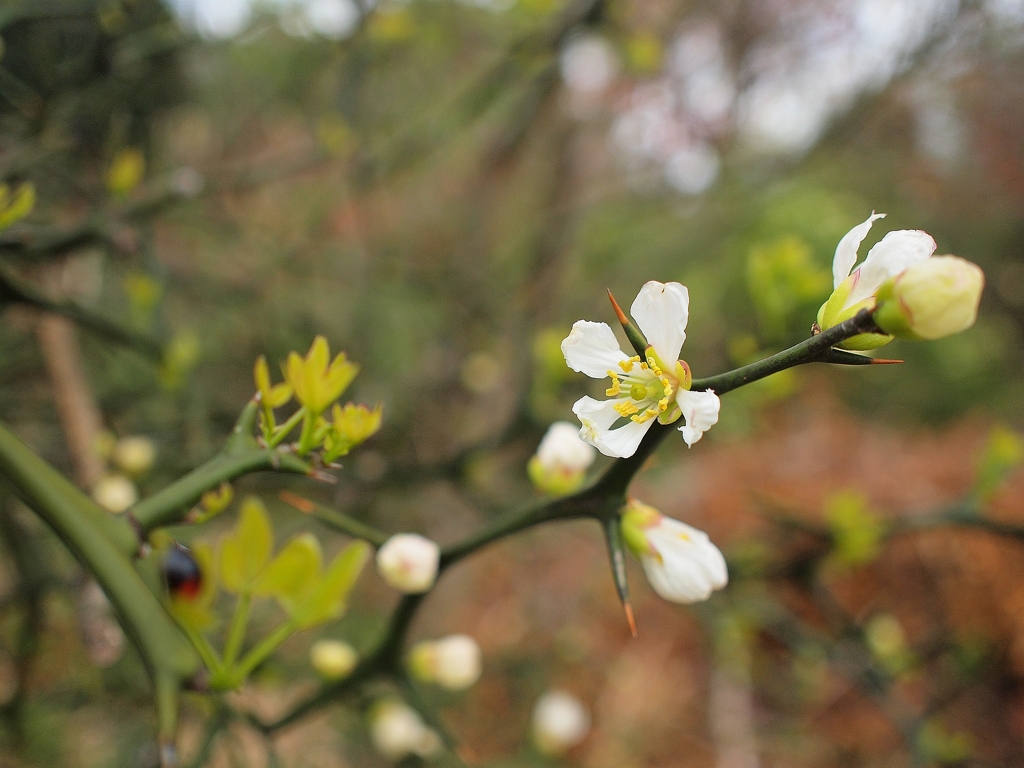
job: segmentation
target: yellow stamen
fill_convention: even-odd
[[[626,417],[636,413],[640,409],[633,403],[627,400],[623,400],[618,402],[613,406],[616,412],[622,417]]]
[[[631,372],[633,368],[636,363],[640,362],[640,356],[635,356],[619,362],[618,364],[622,370],[626,373]]]

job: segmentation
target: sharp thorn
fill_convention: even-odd
[[[905,361],[896,359],[892,359],[872,358],[870,364],[875,365],[901,364]]]
[[[620,323],[624,325],[624,326],[630,323],[630,321],[617,302],[610,289],[606,289],[608,294],[609,299]]]
[[[631,633],[632,637],[636,638],[638,635],[633,612],[629,602],[623,602],[623,606]]]
[[[289,491],[283,490],[278,494],[281,500],[305,514],[310,514],[314,512],[317,505],[313,502]]]

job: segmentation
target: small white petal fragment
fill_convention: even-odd
[[[580,320],[575,323],[568,337],[562,341],[561,347],[567,366],[571,369],[597,379],[607,378],[609,370],[617,369],[620,363],[628,359],[622,351],[611,328],[607,324]]]
[[[440,555],[440,549],[436,543],[420,535],[407,533],[393,535],[378,551],[376,560],[378,571],[384,580],[391,586],[405,593],[414,594],[425,592],[432,587],[436,579]]]
[[[445,689],[455,691],[467,689],[477,682],[482,672],[482,654],[478,643],[470,636],[463,634],[456,634],[434,641],[426,641],[416,644],[410,653],[409,666],[414,675],[423,682],[434,683]]]
[[[538,750],[548,756],[560,756],[583,741],[589,732],[591,725],[590,715],[579,700],[571,694],[558,690],[553,690],[546,693],[538,700],[533,711],[532,724],[533,739]]]
[[[840,284],[849,276],[858,258],[858,248],[867,235],[874,221],[883,217],[887,214],[879,214],[873,212],[866,221],[854,227],[840,240],[835,252],[833,263],[834,288],[838,288]]]
[[[700,440],[704,432],[711,428],[718,421],[721,403],[719,398],[712,390],[700,391],[680,390],[675,399],[681,410],[685,424],[679,428],[685,442],[689,447]]]
[[[322,677],[328,680],[338,680],[348,676],[357,664],[358,656],[353,647],[347,643],[336,640],[319,640],[310,648],[310,660],[313,667]]]
[[[671,365],[677,360],[686,337],[685,330],[688,320],[688,289],[684,286],[676,282],[664,283],[649,281],[641,289],[631,307],[630,313],[643,333],[658,355],[666,365]]]
[[[921,230],[901,230],[889,232],[871,248],[863,264],[859,267],[860,278],[846,302],[846,306],[851,306],[873,295],[884,281],[901,273],[913,264],[919,263],[929,258],[936,248],[936,243],[931,236]]]

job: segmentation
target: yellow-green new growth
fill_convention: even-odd
[[[338,399],[358,373],[360,366],[347,360],[345,353],[340,353],[331,360],[328,342],[323,336],[316,336],[305,358],[294,352],[290,353],[284,369],[285,378],[299,403],[317,416],[323,413]]]

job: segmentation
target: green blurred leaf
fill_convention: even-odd
[[[28,215],[35,206],[36,198],[35,188],[31,183],[22,184],[12,195],[9,187],[5,184],[0,186],[0,230],[5,229]]]
[[[885,524],[870,511],[867,500],[863,495],[849,491],[843,491],[831,497],[826,504],[825,518],[833,538],[834,554],[837,559],[848,565],[857,565],[869,562],[877,556],[881,540],[885,533]]]
[[[236,593],[251,593],[258,579],[269,560],[273,543],[273,532],[269,518],[261,502],[254,497],[249,497],[243,503],[237,525],[223,540],[220,552],[220,574],[225,590]]]
[[[286,612],[293,613],[295,608],[313,589],[318,579],[322,561],[321,549],[318,540],[311,533],[303,533],[290,541],[278,554],[261,574],[254,587],[254,594],[258,596],[272,596],[278,600]]]
[[[1005,481],[1008,475],[1024,463],[1024,442],[1015,431],[1000,425],[993,428],[979,459],[975,490],[981,499],[989,499]]]
[[[370,545],[363,541],[355,541],[342,550],[329,565],[323,577],[306,599],[292,614],[299,630],[315,626],[340,616],[344,609],[346,600],[369,556],[371,551]]]

